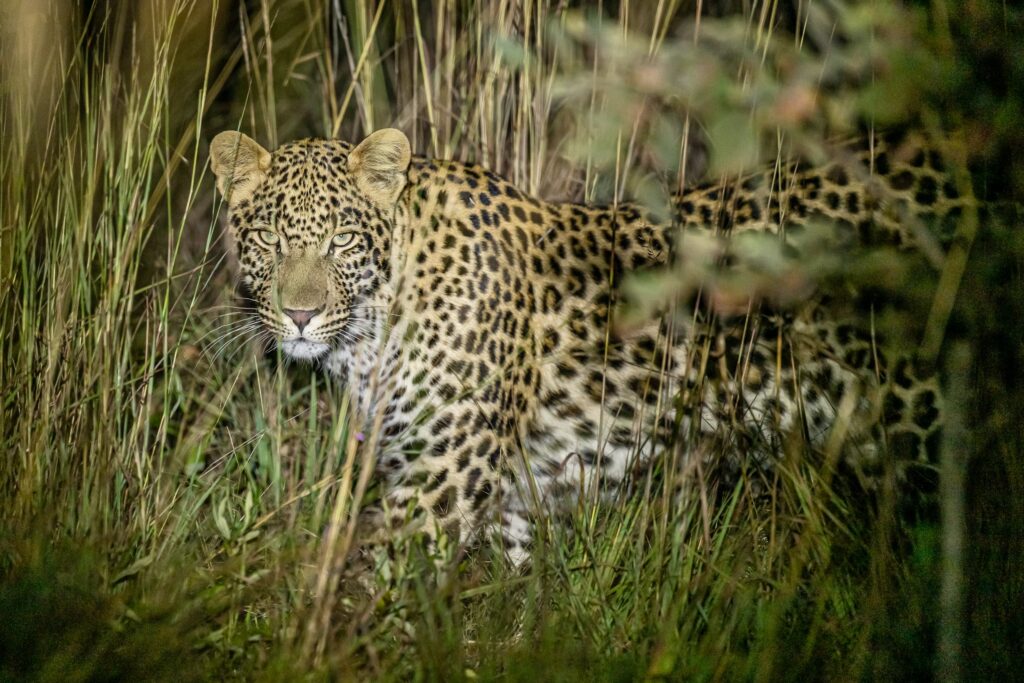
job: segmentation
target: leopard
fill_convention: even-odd
[[[628,326],[615,323],[630,274],[673,267],[697,237],[711,235],[729,244],[747,234],[777,236],[783,245],[816,221],[828,221],[851,241],[918,250],[927,239],[918,219],[932,216],[953,224],[967,203],[940,158],[923,146],[871,141],[823,164],[764,169],[733,178],[709,180],[673,194],[665,212],[627,201],[601,205],[540,200],[480,165],[413,154],[407,135],[387,127],[354,144],[337,139],[302,138],[269,151],[240,131],[221,132],[210,143],[211,168],[227,209],[226,231],[237,255],[240,289],[285,358],[319,365],[349,391],[383,492],[371,516],[384,534],[410,529],[429,538],[473,539],[489,532],[512,562],[525,563],[534,548],[537,522],[582,493],[604,496],[623,490],[636,472],[670,449],[699,459],[709,438],[723,440],[734,464],[768,469],[794,433],[819,452],[844,433],[841,459],[866,479],[881,470],[897,445],[904,470],[933,469],[943,415],[943,398],[936,375],[907,356],[885,352],[869,327],[832,314],[827,297],[812,295],[779,313],[748,306],[745,315],[684,315],[664,309]]]

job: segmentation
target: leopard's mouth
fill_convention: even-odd
[[[282,351],[288,356],[298,360],[311,361],[321,358],[328,353],[331,347],[326,343],[314,341],[302,337],[293,339],[283,340],[280,343]]]

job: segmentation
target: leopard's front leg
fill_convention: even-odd
[[[383,439],[378,464],[388,483],[384,504],[389,530],[414,529],[434,540],[443,533],[453,540],[465,542],[504,527],[500,496],[510,441],[508,420],[494,391],[483,390],[451,401],[425,415],[401,415],[400,408],[391,409],[383,424]],[[511,554],[515,555],[520,540],[503,534]]]

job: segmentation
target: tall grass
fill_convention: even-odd
[[[960,612],[943,633],[943,670],[935,668],[941,533],[950,523],[978,544],[1000,535],[1024,517],[1011,501],[1005,511],[913,526],[904,538],[797,450],[784,459],[767,499],[746,486],[676,497],[677,470],[660,467],[612,505],[581,504],[568,519],[550,522],[531,568],[517,573],[485,550],[466,555],[454,547],[444,582],[416,546],[398,543],[385,554],[357,552],[358,504],[377,495],[348,423],[348,396],[310,369],[285,365],[243,326],[232,291],[232,250],[220,240],[219,212],[205,164],[205,141],[221,129],[240,127],[270,147],[301,134],[336,135],[352,140],[387,124],[403,128],[420,154],[478,160],[544,198],[612,201],[634,194],[654,205],[705,172],[729,173],[792,148],[811,158],[824,152],[827,137],[874,122],[942,127],[930,103],[957,91],[956,49],[970,42],[934,8],[935,34],[916,32],[917,14],[880,2],[828,11],[813,4],[752,3],[747,13],[728,13],[728,3],[610,2],[587,11],[546,0],[414,3],[352,0],[260,0],[246,3],[163,0],[75,8],[25,1],[1,11],[4,109],[0,115],[0,309],[3,464],[0,468],[0,678],[58,680],[144,678],[577,679],[811,679],[998,672],[1011,663],[983,646],[1012,642],[1014,623],[996,604],[1022,585],[1005,562],[1021,549],[1011,542],[955,564]],[[1020,439],[1011,402],[984,424],[997,425],[998,444],[981,463],[1021,499]],[[1006,259],[978,263],[963,287],[976,294],[995,278],[1019,285],[1020,241],[1005,237]],[[1013,369],[1016,329],[985,337]],[[987,501],[988,489],[968,472],[964,501]],[[968,331],[995,329],[981,306],[965,317]],[[1010,106],[989,134],[1005,140],[1017,114]],[[997,27],[998,9],[963,20]],[[992,364],[976,368],[1004,399]],[[949,642],[950,627],[962,635],[961,652]],[[967,399],[954,410],[974,417]],[[934,80],[952,74],[944,91]]]

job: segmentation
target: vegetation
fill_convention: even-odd
[[[0,8],[0,388],[0,680],[244,679],[503,680],[1011,678],[1024,629],[1019,607],[1024,591],[1024,460],[1022,254],[1013,210],[959,227],[963,249],[936,272],[904,268],[916,317],[889,322],[932,353],[945,372],[951,407],[936,513],[899,514],[892,496],[865,497],[796,449],[783,459],[767,506],[744,480],[727,492],[697,486],[678,499],[676,470],[658,467],[631,495],[601,506],[583,500],[569,521],[549,525],[532,566],[517,572],[491,552],[452,549],[440,577],[415,544],[397,543],[385,553],[358,553],[353,538],[359,504],[375,495],[355,435],[348,432],[346,393],[309,367],[284,365],[240,319],[204,146],[219,130],[241,128],[269,147],[301,135],[336,135],[353,141],[386,124],[406,130],[417,153],[479,161],[539,196],[602,202],[632,195],[657,208],[676,187],[792,154],[821,159],[830,140],[889,127],[917,127],[934,140],[950,133],[978,197],[1020,203],[1024,166],[1014,154],[1024,138],[1024,13],[998,2],[863,3],[495,0],[491,2],[354,0],[155,0],[133,3],[15,2]],[[901,257],[874,252],[849,261],[842,278],[878,281]],[[683,266],[632,284],[646,295],[678,292]],[[813,262],[814,277],[838,277]]]

